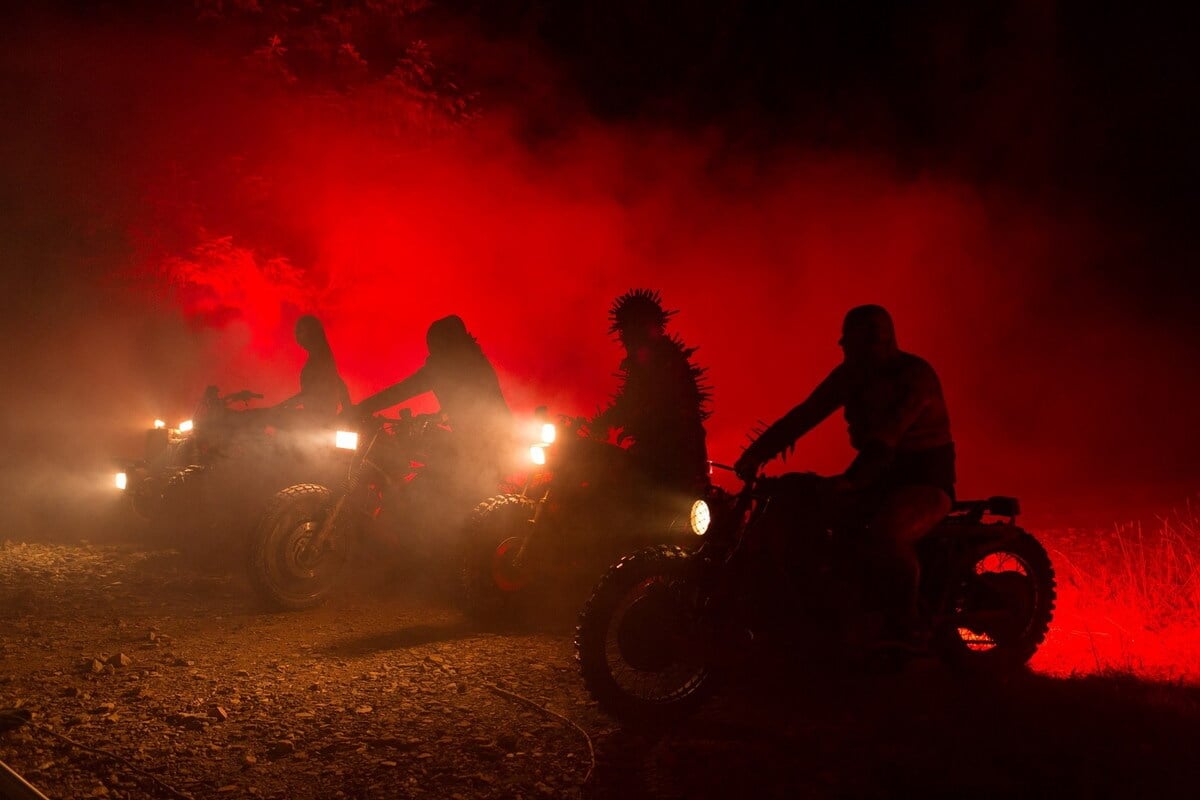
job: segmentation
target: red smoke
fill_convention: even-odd
[[[224,63],[172,40],[118,59],[110,40],[81,45],[90,57],[51,70],[92,139],[66,142],[102,190],[106,216],[127,233],[133,254],[111,272],[142,275],[149,330],[130,335],[130,351],[174,367],[140,379],[161,384],[147,394],[183,413],[205,383],[255,388],[278,400],[294,391],[302,353],[291,341],[292,320],[305,311],[320,316],[355,400],[405,375],[423,360],[426,324],[447,313],[460,313],[496,364],[513,408],[589,413],[606,399],[621,352],[605,333],[611,298],[635,285],[659,289],[678,314],[672,325],[708,369],[714,399],[708,439],[713,459],[732,461],[755,421],[774,419],[802,397],[840,357],[835,342],[842,313],[859,302],[883,303],[894,313],[902,346],[928,358],[941,373],[959,446],[961,494],[1020,494],[1035,519],[1100,520],[1189,493],[1200,474],[1175,467],[1198,436],[1177,410],[1131,420],[1127,403],[1178,389],[1165,376],[1183,351],[1152,323],[1130,319],[1090,270],[1108,240],[1081,213],[937,175],[900,175],[883,154],[740,150],[728,132],[675,132],[578,120],[545,137],[525,135],[520,112],[491,109],[473,127],[417,131],[396,98],[312,95],[249,79],[244,63]],[[842,423],[834,419],[797,450],[789,468],[837,471],[850,459]],[[147,343],[165,337],[173,343],[167,356]],[[195,335],[179,331],[180,315]]]

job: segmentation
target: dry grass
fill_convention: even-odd
[[[1142,674],[1200,680],[1200,512],[1190,502],[1181,509],[1148,525],[1128,522],[1103,531],[1038,531],[1056,566],[1060,588],[1060,601],[1053,632],[1037,665],[1051,672],[1087,672],[1127,670]]]

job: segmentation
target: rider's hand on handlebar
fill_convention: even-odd
[[[247,403],[253,400],[264,398],[262,394],[245,389],[238,392],[229,394],[224,398],[224,402],[228,405],[236,403]]]
[[[761,465],[748,449],[742,455],[735,463],[734,468],[735,473],[742,481],[751,481],[757,474]]]

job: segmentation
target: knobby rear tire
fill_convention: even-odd
[[[1020,669],[1030,660],[1047,636],[1056,604],[1056,578],[1052,563],[1046,550],[1034,536],[1019,528],[1009,541],[982,546],[973,552],[970,562],[971,570],[990,555],[1002,553],[1017,557],[1032,584],[1033,602],[1026,623],[1018,635],[1013,640],[997,642],[991,650],[973,650],[955,628],[947,624],[935,632],[934,644],[940,658],[953,668],[966,672],[1000,674]],[[974,574],[961,577],[968,582],[974,579]]]

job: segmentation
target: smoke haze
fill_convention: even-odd
[[[606,333],[611,299],[634,285],[659,289],[714,388],[709,457],[731,463],[757,420],[771,421],[796,404],[841,357],[836,344],[841,317],[853,304],[881,303],[894,312],[901,346],[928,359],[941,373],[958,445],[961,495],[1018,494],[1035,522],[1083,525],[1159,509],[1200,489],[1200,429],[1188,409],[1197,389],[1195,320],[1156,311],[1131,277],[1159,270],[1139,222],[1117,225],[1090,201],[948,169],[920,169],[875,144],[819,148],[797,140],[760,143],[733,124],[680,124],[642,116],[589,113],[550,63],[535,64],[544,93],[524,105],[507,95],[467,124],[439,127],[396,96],[301,91],[166,27],[88,24],[63,18],[40,24],[5,52],[3,168],[4,386],[5,481],[10,492],[43,511],[72,496],[89,503],[101,498],[109,457],[136,453],[149,420],[186,418],[205,385],[256,389],[274,403],[295,392],[303,355],[290,336],[300,313],[319,315],[355,401],[406,375],[422,363],[427,323],[452,312],[461,315],[495,364],[513,410],[591,413],[607,399],[621,352]],[[841,419],[835,417],[798,448],[787,468],[837,471],[851,459]],[[504,60],[507,45],[488,39],[475,62]]]

